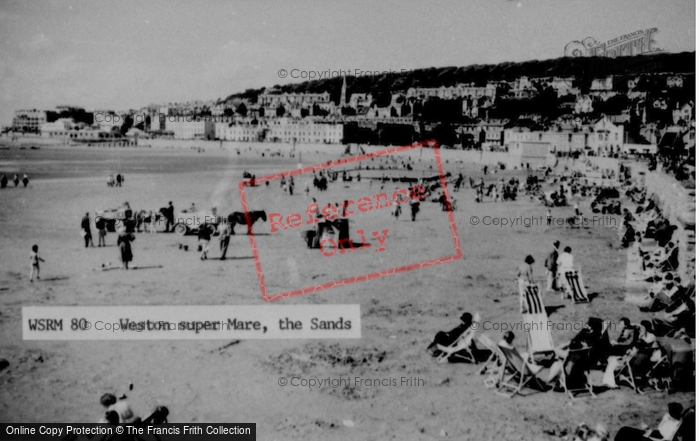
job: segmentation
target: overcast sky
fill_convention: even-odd
[[[9,124],[15,108],[49,109],[62,104],[81,106],[89,110],[138,108],[151,103],[219,98],[245,89],[299,81],[278,78],[278,70],[394,70],[554,58],[563,56],[566,43],[591,37],[603,42],[640,29],[657,27],[656,45],[670,52],[695,51],[695,2],[691,0],[564,0],[352,1],[348,0],[210,1],[64,1],[20,2],[0,0],[0,124]]]

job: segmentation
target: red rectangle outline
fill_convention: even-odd
[[[452,255],[394,268],[316,285],[281,293],[270,297],[265,286],[257,245],[253,234],[248,235],[254,257],[257,275],[264,301],[269,302],[304,294],[318,292],[330,288],[374,279],[379,277],[436,265],[460,259],[462,255],[462,250],[457,231],[453,211],[447,211],[456,253]],[[449,198],[446,179],[439,151],[439,145],[433,140],[414,143],[408,146],[393,147],[380,151],[347,158],[338,159],[325,164],[319,164],[284,172],[277,173],[260,178],[256,178],[255,183],[262,183],[279,178],[293,176],[340,165],[353,163],[367,159],[405,151],[415,148],[421,148],[432,145],[442,188],[445,194]],[[248,206],[243,187],[251,185],[250,180],[243,180],[238,185],[244,215],[248,217]]]

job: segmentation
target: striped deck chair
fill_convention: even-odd
[[[501,346],[497,346],[498,349],[504,362],[504,367],[496,392],[501,395],[511,397],[522,392],[523,388],[528,385],[536,390],[547,391],[547,385],[536,377],[536,373],[516,349],[509,349]]]
[[[446,363],[450,357],[461,359],[468,362],[478,364],[478,361],[472,351],[472,343],[478,326],[471,326],[451,344],[448,346],[444,346],[439,344],[435,347],[443,352],[436,358],[438,363]],[[479,324],[480,322],[480,316],[478,312],[473,316],[472,323]]]
[[[545,307],[539,286],[534,284],[523,285],[521,293],[521,305],[523,316],[523,325],[529,327],[527,345],[531,361],[535,362],[543,356],[550,357],[554,355],[554,345],[550,331],[547,325],[548,319]]]
[[[590,301],[582,278],[580,267],[578,270],[574,269],[565,270],[563,274],[566,282],[564,285],[564,291],[562,291],[562,298],[563,300],[565,295],[575,303],[587,303]]]

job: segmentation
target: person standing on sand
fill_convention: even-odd
[[[19,183],[19,178],[18,174],[15,174],[13,180],[13,181],[15,185],[15,187],[18,187]]]
[[[201,251],[200,260],[206,260],[208,256],[207,256],[209,249],[210,242],[211,236],[211,232],[208,225],[202,225],[198,230],[198,234],[199,244]]]
[[[25,173],[22,180],[23,186],[26,188],[28,184],[29,180],[28,175]]]
[[[412,221],[415,221],[417,213],[419,212],[420,202],[418,201],[414,201],[410,203],[411,207],[411,217]]]
[[[533,284],[534,280],[532,266],[535,262],[534,258],[530,255],[527,255],[523,263],[518,267],[518,275],[517,273],[519,287],[523,287],[528,284]]]
[[[132,251],[131,242],[135,239],[133,235],[126,232],[126,228],[122,227],[119,230],[119,234],[117,242],[120,252],[120,257],[122,261],[122,269],[126,270],[130,269],[128,267],[129,262],[133,260],[133,255]]]
[[[552,290],[557,291],[557,264],[559,255],[558,250],[560,243],[559,241],[553,242],[554,248],[547,257],[544,264],[548,271],[547,276],[547,283],[546,290],[548,291]]]
[[[89,213],[86,213],[81,222],[81,227],[83,231],[83,236],[85,243],[86,248],[89,246],[94,247],[92,239]]]
[[[8,183],[8,179],[6,175],[4,173],[1,178],[0,176],[0,187],[2,188],[6,188]]]
[[[172,201],[168,201],[168,207],[166,207],[163,213],[166,219],[166,223],[165,232],[171,232],[172,228],[174,225],[174,207]]]
[[[219,224],[217,228],[219,235],[219,239],[221,255],[220,260],[225,260],[228,247],[229,246],[231,230],[230,225],[226,219],[223,219]]]
[[[39,262],[45,262],[38,254],[38,245],[32,245],[32,251],[30,254],[31,269],[30,274],[30,282],[33,282],[34,272],[36,271],[37,280],[40,280],[40,266]]]
[[[96,220],[96,227],[98,230],[98,247],[102,247],[107,245],[105,243],[106,231],[106,222],[103,217],[99,216]]]
[[[156,233],[157,231],[157,223],[158,211],[153,209],[150,213],[150,217],[149,232],[152,233]]]
[[[560,254],[557,260],[557,267],[559,282],[559,288],[562,289],[567,285],[565,274],[568,271],[574,271],[574,263],[573,256],[571,253],[572,249],[568,246],[564,248],[564,252]]]

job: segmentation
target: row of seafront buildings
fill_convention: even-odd
[[[39,132],[43,136],[90,142],[114,139],[125,135],[146,138],[221,140],[243,142],[268,142],[334,144],[345,143],[349,124],[377,129],[380,125],[400,126],[418,136],[429,136],[435,124],[418,122],[414,116],[430,99],[461,100],[465,122],[451,125],[461,147],[510,152],[575,152],[600,155],[656,152],[656,143],[668,132],[676,130],[681,138],[694,146],[694,103],[690,102],[672,111],[673,124],[683,123],[678,127],[664,127],[660,132],[651,124],[643,133],[645,140],[628,140],[622,124],[629,121],[629,112],[593,120],[585,115],[593,110],[593,96],[599,102],[621,93],[634,100],[646,99],[646,91],[636,90],[638,79],[628,80],[626,91],[615,90],[612,77],[593,80],[586,95],[573,86],[575,78],[530,78],[522,77],[513,82],[490,82],[483,87],[472,84],[461,84],[445,87],[414,87],[392,94],[388,107],[377,107],[374,97],[368,93],[354,93],[348,96],[344,80],[339,102],[334,104],[329,93],[283,93],[277,88],[259,94],[254,102],[243,98],[230,99],[224,102],[198,101],[146,107],[136,111],[119,112],[95,111],[93,124],[78,122],[66,117],[49,122],[46,112],[38,110],[18,110],[12,128]],[[576,97],[568,119],[551,124],[547,130],[532,130],[507,120],[495,120],[488,117],[490,108],[499,96],[506,100],[528,99],[537,94],[544,87],[550,87],[560,96]],[[667,79],[667,89],[682,87],[683,78],[675,76]],[[63,106],[53,111],[53,118],[67,110],[77,110],[73,107]],[[667,110],[661,98],[653,102],[653,109]],[[123,125],[128,114],[134,126],[125,132]],[[637,114],[640,107],[638,100],[633,107]],[[538,120],[538,115],[530,115],[532,120]]]
[[[206,117],[198,118],[159,114],[151,117],[150,133],[158,133],[170,136],[174,139],[202,139],[247,142],[280,142],[289,143],[293,142],[319,144],[342,144],[344,139],[344,123],[306,118],[292,118],[288,117],[270,118],[244,118]]]
[[[341,119],[276,117],[265,118],[249,117],[197,117],[166,114],[167,109],[155,114],[137,113],[131,115],[133,121],[147,123],[143,130],[131,129],[127,134],[137,134],[141,137],[153,136],[184,140],[190,139],[219,140],[246,142],[268,142],[334,144],[344,143],[344,127],[349,122],[358,122],[358,117],[346,117]],[[469,137],[484,150],[508,151],[514,149],[528,149],[546,145],[550,152],[592,152],[597,155],[606,155],[618,153],[655,153],[657,137],[661,138],[665,132],[681,132],[690,142],[694,141],[694,124],[683,129],[670,127],[663,133],[651,133],[644,144],[629,142],[624,131],[624,125],[607,116],[585,124],[580,118],[569,120],[545,130],[533,130],[523,127],[508,127],[508,121],[490,120],[456,126],[456,131],[462,138]],[[60,118],[52,122],[46,122],[45,112],[20,110],[16,115],[31,115],[32,122],[42,136],[83,140],[108,139],[114,137],[114,129],[120,127],[125,118],[96,111],[95,122],[91,125],[76,122],[69,118]],[[393,118],[395,123],[416,124],[409,118]]]

